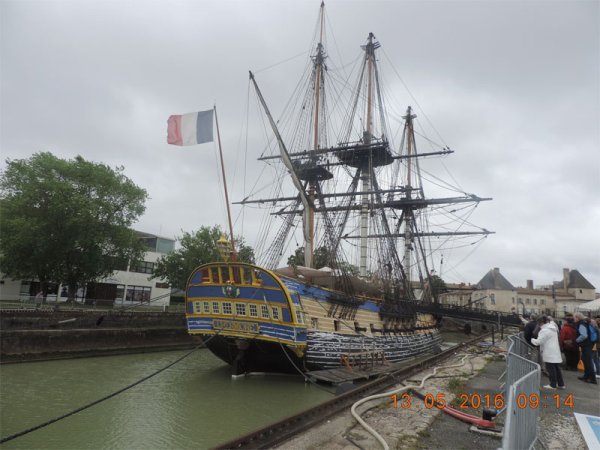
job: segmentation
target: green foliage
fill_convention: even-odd
[[[206,263],[222,260],[216,244],[220,237],[224,234],[219,226],[202,226],[198,231],[190,233],[184,232],[179,240],[181,247],[176,251],[162,257],[158,260],[153,273],[155,277],[167,279],[172,287],[184,289],[189,276],[199,266]],[[254,251],[252,247],[246,245],[243,238],[237,236],[235,242],[237,253],[237,260],[243,262],[254,263]]]
[[[432,294],[434,298],[438,298],[439,295],[448,291],[447,287],[443,279],[436,275],[432,275],[430,278],[431,280],[432,290]]]
[[[48,152],[34,154],[30,159],[6,160],[7,167],[0,177],[0,269],[12,278],[37,278],[44,284],[50,281],[68,284],[69,300],[73,299],[77,287],[110,275],[118,267],[126,266],[128,260],[140,258],[143,253],[143,246],[130,227],[145,210],[146,191],[136,185],[124,175],[122,166],[113,169],[103,164],[90,162],[79,156],[72,160],[62,160]]]
[[[337,263],[331,258],[327,247],[321,246],[314,251],[314,268],[319,269],[326,266],[335,269],[341,270],[350,275],[359,275],[359,269],[355,266],[344,261]],[[289,267],[305,266],[305,258],[304,247],[298,247],[293,255],[289,256],[287,263]]]

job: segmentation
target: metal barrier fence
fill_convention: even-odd
[[[539,352],[527,344],[520,335],[508,337],[509,345],[507,353],[506,392],[506,399],[507,403],[505,423],[502,442],[502,449],[509,450],[523,450],[533,448],[537,438],[537,429],[539,414],[539,408],[531,407],[532,399],[539,398],[541,374],[541,366],[530,359],[537,359]]]

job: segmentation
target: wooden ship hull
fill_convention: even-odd
[[[436,321],[430,314],[416,314],[411,318],[390,320],[382,318],[381,301],[367,296],[360,298],[361,304],[350,309],[345,319],[343,314],[344,300],[340,292],[315,285],[249,264],[234,262],[205,264],[194,271],[189,280],[186,292],[186,315],[189,334],[202,336],[208,349],[221,359],[233,367],[233,376],[253,372],[302,372],[351,365],[355,355],[370,355],[381,363],[393,363],[429,351],[442,341]]]

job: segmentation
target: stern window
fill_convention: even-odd
[[[249,315],[252,317],[258,317],[258,315],[257,306],[254,304],[249,304]]]
[[[220,312],[220,307],[219,302],[212,302],[212,310],[213,314],[219,314]]]
[[[278,320],[280,320],[280,316],[279,309],[278,307],[272,307],[272,315],[273,319]]]
[[[246,314],[246,305],[243,303],[236,303],[236,315],[245,316]]]
[[[209,283],[210,281],[210,277],[208,268],[205,268],[201,270],[201,283]]]
[[[221,283],[219,275],[219,269],[216,267],[211,267],[211,282],[215,284],[217,284]]]
[[[250,269],[239,269],[243,271],[243,283],[246,284],[250,285],[253,283],[252,272]]]
[[[224,302],[223,305],[223,314],[226,314],[231,315],[232,313],[232,304],[228,302]]]
[[[194,313],[201,313],[201,302],[193,302],[193,309]]]
[[[269,306],[263,305],[261,305],[261,314],[263,318],[270,318],[268,307]]]
[[[208,301],[204,301],[206,302],[203,302],[203,312],[207,314],[211,313],[210,312],[210,303]]]

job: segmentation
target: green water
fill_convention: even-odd
[[[302,410],[332,397],[327,392],[305,383],[300,377],[269,375],[231,380],[230,368],[204,349],[197,351],[171,368],[119,395],[79,413],[44,428],[2,444],[4,449],[201,449],[210,447]],[[118,390],[163,367],[187,352],[165,352],[132,355],[18,364],[0,366],[0,436],[5,437],[49,420]]]

